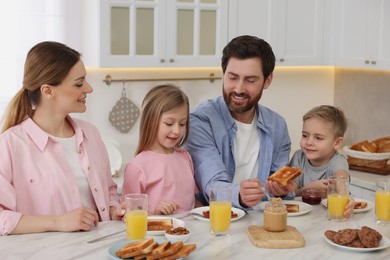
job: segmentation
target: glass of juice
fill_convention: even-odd
[[[232,193],[232,188],[230,184],[225,184],[227,185],[222,185],[214,186],[209,189],[210,211],[210,229],[212,234],[216,236],[225,236],[230,234],[229,229],[231,221],[231,215]]]
[[[376,184],[375,203],[376,223],[381,224],[390,224],[390,180],[388,179],[379,179],[381,180],[377,180]]]
[[[144,239],[146,235],[147,228],[148,204],[148,196],[145,194],[125,194],[126,219],[126,223],[127,239],[131,240],[135,240]]]
[[[336,221],[345,221],[348,219],[344,217],[345,208],[348,203],[349,199],[349,179],[340,177],[332,176],[328,178],[327,205],[328,219]]]

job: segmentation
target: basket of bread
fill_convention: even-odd
[[[360,166],[364,167],[377,168],[385,168],[389,162],[390,156],[390,136],[386,137],[383,137],[370,142],[366,140],[361,142],[356,143],[350,146],[345,146],[344,150],[348,157],[348,161],[349,165]]]

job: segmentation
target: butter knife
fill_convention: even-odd
[[[98,242],[112,236],[125,232],[127,230],[120,230],[122,231],[115,232],[101,237],[91,240],[87,241],[87,243],[93,243]]]

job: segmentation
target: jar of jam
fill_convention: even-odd
[[[285,205],[280,201],[282,200],[278,201],[273,200],[265,205],[264,212],[264,229],[268,231],[275,232],[279,232],[284,231],[287,227],[287,210],[286,205]]]
[[[304,189],[302,193],[302,201],[311,205],[315,205],[320,204],[321,200],[321,193],[319,190],[311,189]]]

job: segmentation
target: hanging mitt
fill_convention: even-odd
[[[111,111],[109,115],[109,120],[114,127],[123,133],[127,133],[135,123],[139,116],[139,110],[137,106],[131,101],[126,97],[126,91],[123,85],[121,97],[117,102]]]

